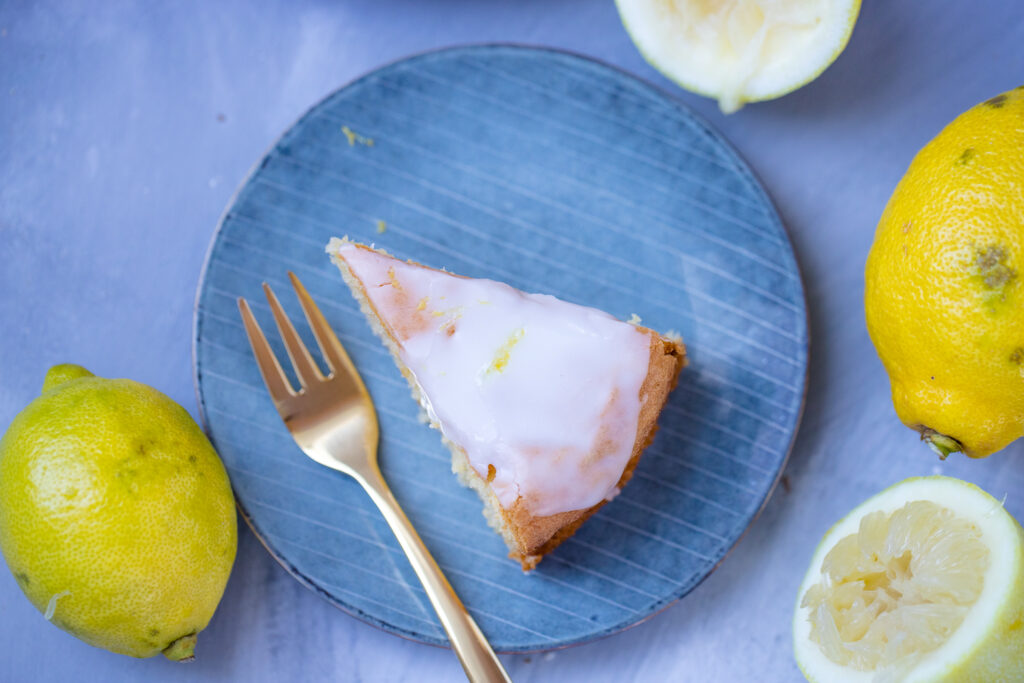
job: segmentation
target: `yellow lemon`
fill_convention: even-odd
[[[843,51],[852,33],[860,9],[860,0],[616,0],[621,20],[640,52],[652,66],[686,89],[717,99],[723,112],[732,113],[745,103],[773,99],[799,88],[820,75]]]
[[[174,660],[191,658],[198,633],[207,625],[222,595],[236,552],[236,520],[233,498],[225,469],[205,436],[185,410],[157,390],[131,380],[98,378],[79,366],[60,365],[48,372],[43,392],[18,415],[0,441],[0,550],[24,594],[52,623],[92,645],[139,658],[161,653]]]
[[[799,591],[793,626],[796,661],[808,680],[821,683],[876,683],[884,681],[915,683],[1024,681],[1024,531],[999,502],[976,486],[948,476],[907,479],[867,500],[828,531],[815,553]]]
[[[1021,279],[1024,262],[1024,89],[1019,88],[981,103],[958,117],[917,154],[889,201],[880,220],[866,266],[865,308],[868,330],[890,378],[894,405],[902,422],[917,430],[941,456],[960,450],[973,457],[985,457],[1024,434],[1024,284]]]

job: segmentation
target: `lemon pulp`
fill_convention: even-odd
[[[686,88],[717,98],[723,111],[727,113],[737,110],[746,102],[773,98],[791,91],[813,79],[830,64],[846,45],[859,9],[860,0],[647,0],[618,0],[619,11],[625,26],[640,50],[652,65]]]
[[[875,511],[862,518],[857,532],[844,537],[828,552],[822,564],[822,580],[808,588],[800,604],[809,609],[810,637],[832,662],[864,671],[907,667],[924,654],[941,646],[954,633],[982,592],[990,558],[979,527],[955,515],[951,510],[931,501],[913,501],[890,513]]]
[[[936,476],[906,479],[869,498],[836,523],[824,536],[813,556],[798,593],[793,622],[794,655],[802,672],[811,683],[968,683],[1024,680],[1024,530],[997,499],[972,484],[951,477]]]

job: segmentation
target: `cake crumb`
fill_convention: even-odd
[[[627,322],[632,325],[636,326],[640,326],[642,323],[642,319],[636,313],[632,313],[628,321]]]
[[[387,223],[383,220],[376,220],[376,230],[378,234],[384,233],[387,229]]]
[[[398,280],[393,267],[388,269],[389,284],[397,291],[402,291],[403,288]]]
[[[341,129],[347,139],[349,146],[355,146],[357,143],[366,146],[370,147],[374,146],[374,139],[360,135],[346,125],[343,125]]]
[[[419,302],[416,309],[417,311],[421,311],[425,310],[429,299],[429,297],[423,297]]]

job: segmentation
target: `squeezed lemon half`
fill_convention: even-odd
[[[686,89],[717,99],[723,112],[734,112],[748,102],[772,99],[792,91],[813,80],[833,62],[847,45],[859,12],[860,0],[616,0],[622,22],[639,50],[651,65]]]
[[[831,529],[820,543],[799,592],[793,627],[796,659],[808,680],[827,682],[1011,681],[1024,679],[1024,532],[997,500],[971,484],[947,476],[908,479],[867,500]]]

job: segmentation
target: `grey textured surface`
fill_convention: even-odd
[[[789,620],[799,578],[821,533],[856,502],[903,477],[940,471],[979,483],[1024,517],[1022,444],[978,463],[956,458],[941,466],[893,416],[886,379],[863,325],[862,268],[877,217],[914,152],[960,112],[979,101],[1024,82],[1024,17],[1017,2],[952,0],[940,3],[866,3],[848,50],[817,81],[788,97],[722,117],[711,102],[673,89],[642,61],[619,24],[612,3],[604,0],[370,0],[344,3],[188,2],[162,6],[146,3],[0,3],[0,308],[0,424],[5,425],[37,391],[46,367],[60,361],[81,362],[100,374],[131,377],[156,386],[195,412],[189,343],[195,283],[213,226],[237,183],[268,145],[310,105],[347,80],[406,54],[444,45],[498,40],[556,45],[604,59],[671,89],[723,131],[760,175],[790,230],[803,271],[811,309],[812,362],[807,411],[784,481],[763,515],[718,571],[684,601],[636,628],[595,644],[546,655],[507,657],[510,672],[517,681],[695,681],[800,680],[791,656]],[[242,531],[238,561],[221,608],[200,641],[198,662],[185,668],[159,660],[135,661],[93,649],[47,624],[26,601],[7,572],[0,572],[0,635],[7,651],[0,663],[0,681],[160,681],[458,680],[461,671],[449,652],[392,637],[336,611],[286,575],[247,531]]]

